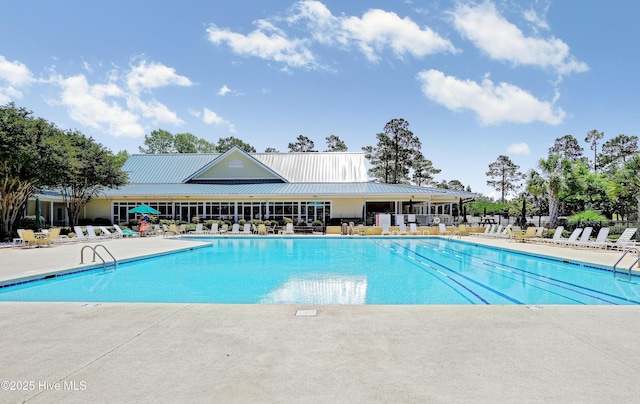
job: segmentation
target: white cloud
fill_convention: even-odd
[[[475,112],[483,125],[499,124],[504,122],[527,123],[538,121],[553,125],[561,123],[566,113],[561,108],[554,108],[552,103],[541,101],[528,92],[516,86],[506,83],[495,84],[486,77],[480,84],[471,80],[461,80],[452,76],[447,76],[442,72],[432,69],[418,73],[418,79],[422,84],[422,91],[431,100],[451,110],[470,110]]]
[[[588,70],[587,64],[579,61],[570,54],[568,45],[561,40],[553,37],[546,39],[525,36],[519,28],[505,19],[496,9],[495,5],[490,0],[477,5],[459,4],[451,14],[455,28],[475,45],[493,59],[505,61],[520,65],[531,65],[554,70],[561,75],[584,72]]]
[[[146,60],[142,60],[136,66],[131,66],[131,70],[127,75],[127,86],[132,92],[137,93],[141,90],[146,90],[173,85],[184,86],[190,86],[193,84],[187,77],[176,74],[175,69],[166,66],[162,64],[152,62],[148,64]]]
[[[397,58],[401,58],[408,54],[418,58],[431,54],[442,52],[456,52],[455,48],[450,41],[441,37],[427,27],[421,28],[409,18],[400,18],[396,13],[384,11],[379,9],[374,9],[366,12],[361,18],[355,17],[341,17],[342,35],[354,41],[370,62],[376,62],[380,59],[379,55],[385,47],[389,47]]]
[[[136,115],[120,106],[113,98],[119,98],[124,95],[122,90],[114,84],[98,85],[90,85],[83,74],[66,78],[58,77],[57,81],[62,89],[60,102],[67,107],[71,118],[78,122],[89,127],[105,131],[117,136],[125,136],[136,137],[144,135],[144,129],[139,123]]]
[[[292,67],[302,67],[312,69],[316,69],[318,65],[311,51],[307,48],[306,41],[298,39],[289,39],[285,33],[266,20],[259,20],[253,23],[257,25],[257,29],[247,35],[232,32],[227,29],[220,29],[214,24],[210,25],[207,31],[209,40],[214,44],[227,43],[235,53],[242,55],[248,55],[283,63]]]
[[[442,52],[457,52],[452,43],[427,27],[422,28],[408,17],[402,18],[395,13],[377,9],[368,10],[362,17],[352,16],[334,16],[323,3],[313,0],[306,0],[296,3],[285,19],[273,18],[273,21],[286,21],[292,27],[297,24],[304,25],[302,38],[290,39],[285,31],[275,26],[273,22],[266,20],[260,20],[253,22],[257,27],[254,31],[246,35],[219,28],[213,24],[207,29],[210,41],[216,44],[227,43],[236,54],[253,56],[284,63],[289,67],[302,67],[312,69],[327,69],[316,60],[311,47],[315,43],[327,46],[335,46],[349,50],[353,48],[359,49],[370,62],[378,62],[384,49],[390,49],[396,57],[402,58],[408,55],[419,58],[431,54]]]
[[[193,115],[199,118],[202,117],[203,122],[209,125],[221,126],[225,127],[232,133],[236,132],[235,126],[227,120],[223,118],[213,111],[212,111],[205,107],[202,111],[192,110],[188,111]]]
[[[507,147],[507,151],[509,154],[524,155],[529,155],[530,153],[530,149],[527,143],[521,142],[523,143],[518,143],[510,145]]]
[[[180,125],[184,123],[179,117],[164,104],[149,95],[153,89],[170,85],[187,86],[193,85],[188,78],[176,74],[174,69],[158,63],[142,60],[124,73],[114,69],[109,72],[106,83],[91,84],[83,74],[64,78],[54,73],[50,80],[61,88],[61,95],[57,103],[66,107],[72,119],[91,128],[100,130],[116,136],[138,137],[144,135],[148,127],[163,124]]]
[[[231,92],[231,90],[226,84],[222,87],[220,88],[217,94],[221,96],[224,96],[230,92]]]
[[[14,99],[22,99],[23,94],[20,88],[30,85],[34,80],[31,71],[22,63],[18,61],[8,61],[4,56],[0,55],[0,104],[4,104],[9,102]],[[3,87],[2,83],[7,83]]]

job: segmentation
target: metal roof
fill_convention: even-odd
[[[131,184],[115,189],[109,189],[104,192],[107,197],[147,197],[151,198],[190,197],[214,197],[218,198],[242,196],[247,197],[259,197],[283,195],[325,196],[359,196],[370,197],[396,195],[416,195],[416,197],[435,197],[439,196],[454,197],[467,197],[473,194],[463,191],[455,191],[446,189],[367,182],[368,183],[277,183],[255,184],[165,184]]]
[[[245,153],[290,182],[325,183],[345,183],[368,182],[364,154],[353,152],[326,152],[324,153]],[[135,154],[130,156],[123,168],[129,175],[129,182],[135,184],[180,184],[202,169],[220,156],[218,153],[203,154],[194,154],[178,153],[176,154]]]

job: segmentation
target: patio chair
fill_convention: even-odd
[[[106,235],[102,236],[104,235],[99,236],[97,235],[93,226],[92,225],[88,225],[86,226],[87,234],[88,238],[93,240],[97,240],[106,239],[107,237]]]
[[[195,230],[192,232],[195,234],[204,234],[203,225],[202,223],[197,223],[196,226]]]
[[[52,243],[55,243],[55,240],[59,240],[60,233],[60,229],[58,228],[54,228],[49,231],[45,236],[41,237],[36,237],[36,245],[42,245],[46,244],[49,247],[51,247]]]
[[[422,235],[423,233],[419,230],[418,229],[416,223],[410,223],[409,226],[409,234],[412,235]]]
[[[33,230],[25,229],[22,232],[22,238],[23,242],[22,246],[27,248],[34,247],[37,245],[37,240],[35,234]]]
[[[17,229],[17,231],[18,237],[14,238],[13,239],[13,244],[16,245],[21,245],[25,242],[22,236],[23,229]]]
[[[251,224],[249,223],[245,223],[243,226],[243,230],[241,234],[244,235],[250,235],[252,234],[251,229]]]
[[[267,229],[266,225],[262,224],[259,224],[258,227],[258,235],[267,235]]]
[[[593,228],[591,227],[586,227],[581,234],[581,236],[577,239],[572,241],[568,241],[560,245],[567,246],[575,246],[579,243],[585,243],[589,241]]]

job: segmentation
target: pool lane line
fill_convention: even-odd
[[[523,304],[525,303],[520,301],[497,290],[475,280],[455,270],[429,258],[415,251],[396,242],[390,241],[391,243],[416,255],[427,261],[432,263],[480,287],[494,294],[502,297],[516,304]],[[454,280],[457,283],[479,298],[487,304],[491,304],[474,291],[459,282]]]
[[[472,258],[476,260],[487,262],[497,266],[498,265],[540,282],[545,283],[582,295],[614,305],[618,305],[619,303],[612,302],[601,297],[589,294],[575,289],[580,289],[605,296],[611,298],[640,305],[640,302],[632,299],[619,296],[603,291],[594,289],[555,278],[542,275],[536,273],[511,266],[507,264],[500,263],[488,259],[475,257],[468,253],[450,248],[448,249],[452,252]],[[425,242],[423,244],[440,247],[435,244],[426,242]],[[572,287],[562,286],[564,285],[568,285]],[[477,247],[484,248],[481,246],[475,246]],[[561,284],[552,283],[554,282],[557,282]]]
[[[425,266],[434,270],[439,274],[445,277],[469,292],[481,301],[487,305],[492,304],[478,294],[461,283],[447,274],[425,263],[421,263],[424,265],[417,265],[423,272],[428,273],[424,267]],[[373,241],[378,245],[394,253],[404,259],[410,259],[416,261],[413,257],[406,257],[400,254],[396,251],[381,244],[376,240]],[[472,300],[466,297],[457,290],[451,285],[446,285],[455,291],[462,296],[471,303],[476,304]]]
[[[533,281],[546,284],[597,300],[613,305],[618,305],[618,303],[574,289],[569,287],[554,283],[552,282],[558,282],[580,288],[628,302],[635,302],[629,299],[625,299],[608,293],[591,289],[553,278],[551,278],[504,264],[482,258],[478,258],[466,253],[450,248],[451,252],[464,256],[470,257],[472,260],[481,261],[483,265],[492,266],[497,270],[499,270],[498,266],[504,267],[507,270],[512,273],[527,277]],[[528,286],[539,289],[551,294],[582,304],[589,304],[571,297],[534,285]],[[502,272],[498,272],[489,270],[490,272],[508,279],[516,280],[513,278],[509,277]],[[436,244],[426,243],[422,243],[436,247]]]

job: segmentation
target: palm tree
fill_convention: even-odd
[[[558,223],[559,203],[559,195],[566,187],[565,175],[570,168],[570,162],[562,159],[556,155],[550,155],[547,159],[541,158],[538,162],[538,167],[541,171],[541,178],[545,181],[540,183],[540,179],[537,179],[538,185],[544,184],[549,196],[549,204],[550,226],[553,227],[557,227]]]

